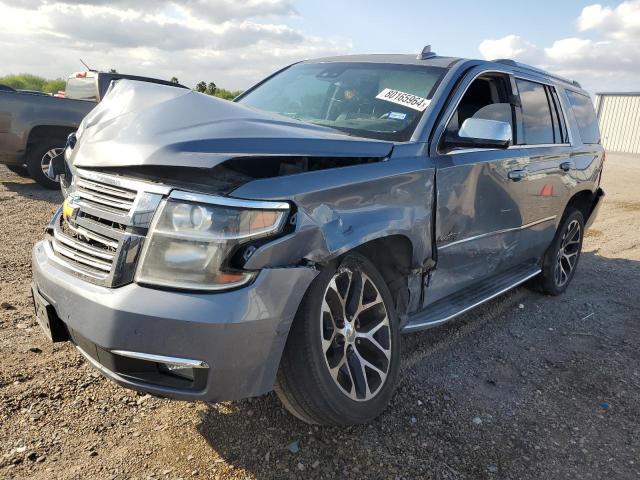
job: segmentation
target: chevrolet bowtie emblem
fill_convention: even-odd
[[[77,198],[73,196],[69,196],[63,203],[63,218],[68,221],[70,220],[74,220],[77,215],[79,208],[80,207],[76,204]]]

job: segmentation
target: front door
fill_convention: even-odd
[[[436,164],[436,220],[435,224],[436,266],[430,276],[424,302],[425,306],[473,284],[523,262],[524,258],[520,250],[521,228],[527,216],[522,200],[526,195],[525,174],[518,178],[519,173],[527,170],[529,161],[520,148],[512,146],[508,149],[480,149],[458,148],[447,151],[442,143],[437,147]],[[493,72],[472,72],[469,76],[443,118],[447,119],[442,136],[456,132],[467,118],[476,118],[509,122],[514,133],[518,124],[517,93],[514,81],[508,74]]]

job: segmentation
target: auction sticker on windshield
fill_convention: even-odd
[[[425,110],[431,101],[422,97],[396,90],[385,88],[375,97],[378,99],[384,100],[404,106],[421,112]]]

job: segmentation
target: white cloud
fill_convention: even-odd
[[[28,72],[50,77],[64,77],[72,72],[83,68],[77,59],[81,58],[94,68],[104,69],[114,68],[121,72],[167,78],[177,76],[183,84],[194,86],[199,80],[212,81],[226,88],[246,88],[276,69],[301,59],[349,52],[351,47],[350,41],[342,39],[322,39],[305,34],[282,23],[288,16],[297,14],[290,0],[144,0],[134,3],[121,0],[0,0],[0,16],[3,20],[3,27],[0,31],[0,74]],[[275,23],[266,17],[281,20]]]
[[[590,91],[623,90],[637,90],[640,82],[640,0],[625,1],[614,7],[604,7],[598,4],[590,5],[583,8],[576,21],[578,31],[587,35],[557,39],[550,46],[542,48],[516,35],[510,35],[497,39],[484,40],[479,47],[481,53],[486,59],[511,58],[543,68],[579,81]]]

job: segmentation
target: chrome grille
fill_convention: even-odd
[[[114,213],[121,213],[128,214],[132,209],[137,193],[131,190],[104,184],[79,176],[75,183],[75,188],[74,192],[81,200],[81,202],[98,209],[106,209]]]
[[[94,283],[109,286],[123,285],[132,281],[138,256],[152,217],[163,195],[170,191],[167,187],[154,184],[126,179],[113,175],[77,169],[69,193],[70,204],[75,207],[69,218],[65,218],[61,210],[55,216],[48,229],[50,244],[54,259],[59,265],[74,274]]]

